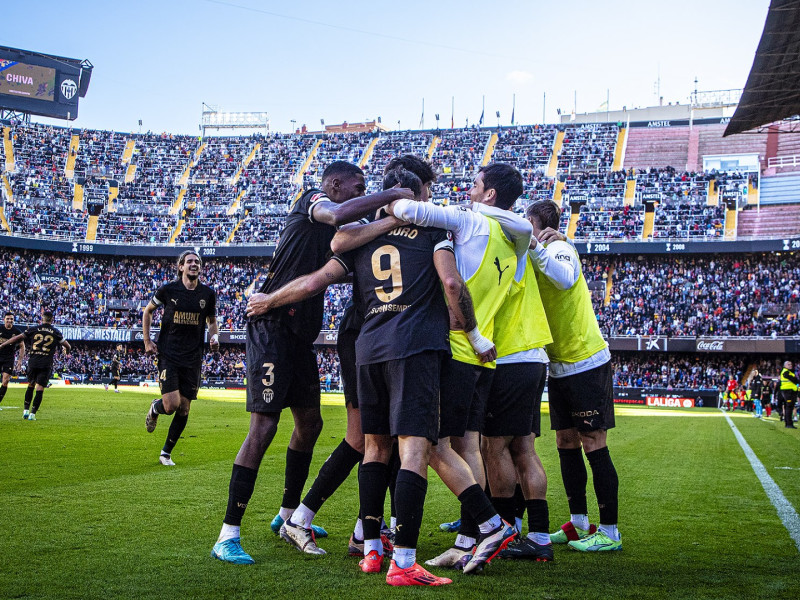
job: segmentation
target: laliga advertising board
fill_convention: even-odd
[[[695,401],[691,398],[652,396],[646,396],[646,406],[651,407],[680,408],[693,408],[695,405]]]

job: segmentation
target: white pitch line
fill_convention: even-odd
[[[781,490],[776,484],[728,415],[723,413],[725,417],[771,502],[775,507],[783,524],[800,552],[800,517],[793,506],[787,499]]]

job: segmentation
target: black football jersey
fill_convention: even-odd
[[[356,345],[356,362],[360,365],[405,358],[428,350],[450,351],[448,311],[438,275],[433,262],[433,252],[453,249],[449,233],[444,230],[414,226],[403,226],[395,229],[358,249],[337,258],[345,268],[354,273],[355,287],[363,303],[364,321]]]
[[[28,368],[45,369],[52,369],[55,354],[58,349],[63,338],[62,333],[50,324],[40,324],[29,328],[24,332],[26,345],[28,349]]]
[[[7,329],[4,324],[0,324],[0,344],[22,333],[22,330],[17,327],[12,325],[11,329]],[[16,349],[16,345],[10,345],[0,349],[0,362],[6,362],[14,359]]]
[[[336,231],[333,226],[314,221],[310,210],[315,203],[329,199],[325,193],[316,189],[306,191],[291,207],[265,281],[260,290],[263,294],[272,292],[299,277],[317,270],[323,266],[330,256],[330,243]],[[279,308],[259,318],[281,318],[298,337],[312,344],[321,330],[324,308],[324,292],[304,301]]]
[[[164,312],[158,342],[158,353],[169,361],[180,363],[196,363],[202,359],[206,322],[207,318],[216,316],[216,294],[214,290],[201,282],[194,290],[188,290],[180,280],[175,280],[160,287],[156,292],[152,301],[158,306],[164,306]]]
[[[111,366],[111,370],[112,376],[117,377],[119,376],[120,372],[120,364],[118,360],[112,360]]]

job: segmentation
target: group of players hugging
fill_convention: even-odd
[[[315,540],[328,534],[312,519],[358,464],[359,508],[349,547],[364,573],[381,573],[385,555],[392,554],[385,581],[394,586],[450,584],[451,579],[434,575],[417,563],[416,553],[430,466],[460,501],[460,521],[454,546],[424,564],[477,574],[495,557],[553,561],[553,544],[565,544],[584,553],[622,550],[617,524],[618,478],[605,439],[614,422],[610,354],[597,323],[577,252],[559,231],[560,210],[551,200],[532,203],[523,218],[511,210],[523,191],[522,175],[510,165],[492,162],[476,174],[467,206],[438,206],[428,202],[436,175],[428,163],[411,154],[391,159],[384,172],[383,191],[368,195],[362,169],[340,160],[324,169],[320,189],[307,190],[292,203],[263,287],[248,300],[246,354],[248,433],[233,463],[226,515],[210,556],[234,564],[254,563],[242,547],[240,528],[264,454],[274,438],[283,409],[290,409],[295,423],[286,453],[284,495],[271,529],[303,553],[325,555]],[[208,324],[212,350],[218,346],[215,291],[201,282],[202,260],[195,252],[185,252],[178,258],[178,278],[158,289],[142,316],[146,351],[157,354],[162,397],[153,401],[146,417],[146,429],[152,433],[161,414],[174,414],[160,461],[172,467],[171,452],[186,425],[191,404],[199,389],[204,333]],[[352,278],[353,296],[340,325],[337,342],[347,413],[345,438],[327,459],[301,502],[315,444],[321,430],[320,391],[314,342],[322,326],[325,287]],[[540,405],[546,379],[549,384],[549,407],[571,519],[550,534],[545,472],[533,445],[540,432]],[[599,511],[599,525],[589,523],[586,494],[587,476],[584,453],[591,467]],[[150,340],[151,317],[157,308],[165,309],[157,344]],[[392,495],[392,516],[383,519],[387,489]],[[527,512],[528,534],[522,538],[522,516]]]

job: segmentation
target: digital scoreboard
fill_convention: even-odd
[[[61,57],[0,46],[0,109],[62,119],[73,120],[77,119],[79,99],[85,96],[93,67],[88,61]]]

